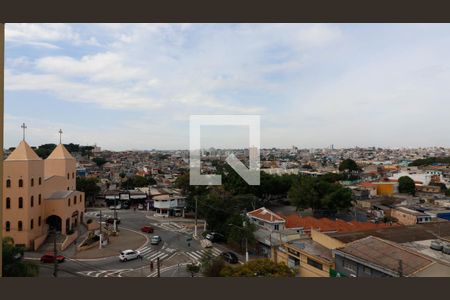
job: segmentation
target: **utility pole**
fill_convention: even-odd
[[[246,264],[249,260],[248,245],[248,239],[246,229],[245,231],[246,226],[246,222],[244,221],[243,220],[243,225],[245,237],[245,248],[246,254],[245,252]]]
[[[195,197],[195,224],[194,233],[194,237],[197,237],[197,214],[198,202],[198,198],[197,196],[193,196]]]
[[[403,262],[400,258],[399,263],[399,267],[398,269],[399,277],[403,277]]]
[[[54,267],[53,276],[56,277],[57,277],[58,268],[57,253],[57,242],[56,244],[57,238],[57,231],[55,227],[54,232],[54,241],[53,245],[54,255]]]
[[[99,249],[102,249],[102,211],[100,210],[99,222],[100,228],[99,226],[100,233],[99,238],[100,236],[99,243]]]
[[[1,126],[0,135],[0,144],[3,145],[3,132],[4,104],[4,28],[5,24],[0,22],[0,122]],[[3,224],[3,212],[2,214],[3,206],[3,189],[0,188],[0,223]],[[3,251],[2,247],[2,243],[0,241],[0,270],[4,269],[2,263],[3,259],[2,255]],[[0,182],[3,182],[3,164],[0,168]],[[3,230],[0,230],[0,240],[3,241]],[[0,147],[0,157],[3,157],[3,147]],[[2,272],[0,272],[0,277],[2,277]]]
[[[157,257],[157,277],[160,277],[160,259],[161,258]]]

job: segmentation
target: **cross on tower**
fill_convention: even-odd
[[[27,127],[24,122],[21,126],[21,127],[23,130],[23,141],[25,141],[25,132]]]
[[[61,145],[62,141],[62,134],[63,132],[61,128],[58,132],[59,132],[60,138],[60,142],[59,142]]]

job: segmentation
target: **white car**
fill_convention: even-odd
[[[109,209],[112,210],[120,210],[121,208],[121,204],[120,204],[116,206],[110,206]]]
[[[139,210],[143,210],[144,209],[144,205],[142,204],[138,204],[138,208]]]
[[[141,258],[141,255],[139,251],[135,250],[125,250],[121,252],[119,256],[120,261],[125,262],[129,260],[131,260]]]
[[[151,244],[153,245],[157,245],[162,241],[160,236],[154,235],[156,236],[152,236],[151,240]]]

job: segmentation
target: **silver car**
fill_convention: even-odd
[[[141,255],[139,251],[135,250],[125,250],[121,252],[119,256],[120,261],[125,262],[129,260],[131,260],[141,258]]]
[[[161,237],[156,235],[157,236],[152,236],[151,240],[151,244],[154,245],[158,245],[161,241]]]

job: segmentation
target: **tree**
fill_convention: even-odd
[[[200,270],[200,265],[192,263],[187,265],[186,266],[186,270],[191,273],[191,277],[194,277],[196,273],[197,274]]]
[[[339,166],[339,171],[344,172],[352,172],[359,171],[360,169],[354,160],[350,159],[346,159],[342,161]]]
[[[96,157],[92,159],[93,162],[97,164],[98,167],[102,167],[107,161],[104,157]]]
[[[255,259],[257,260],[252,260],[242,265],[236,266],[225,266],[221,271],[220,275],[226,277],[295,277],[295,272],[286,265],[282,263],[277,263],[272,261],[268,259]]]
[[[288,197],[292,204],[296,206],[297,210],[301,210],[309,208],[313,208],[315,203],[319,200],[319,196],[316,191],[314,186],[315,182],[314,178],[306,176],[302,176],[299,180],[295,181],[288,193]]]
[[[33,262],[23,261],[22,257],[23,255],[23,248],[14,245],[14,240],[10,237],[5,237],[2,241],[2,251],[3,259],[2,276],[7,277],[33,277],[38,276],[39,272],[39,266]]]
[[[220,256],[216,257],[213,256],[211,250],[208,250],[203,256],[200,261],[202,273],[205,277],[220,277],[225,264],[224,260]]]
[[[398,188],[400,193],[407,193],[412,195],[415,196],[416,189],[415,188],[415,183],[413,179],[412,179],[408,176],[403,176],[398,179]]]
[[[85,193],[85,198],[88,199],[94,200],[99,193],[100,193],[101,189],[97,184],[98,180],[97,178],[83,178],[77,177],[76,180],[76,184],[77,190],[78,190]]]

